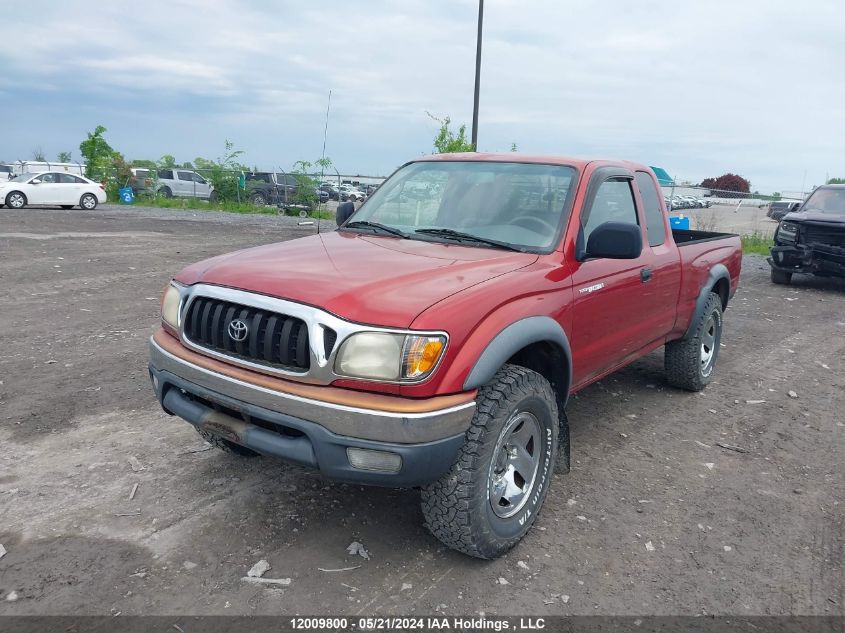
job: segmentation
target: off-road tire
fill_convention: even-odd
[[[791,282],[792,277],[792,273],[779,270],[772,268],[770,274],[771,280],[774,284],[789,285]]]
[[[668,342],[665,347],[664,363],[667,380],[671,386],[691,391],[701,391],[711,381],[719,353],[722,329],[722,303],[718,294],[711,292],[690,338]],[[707,363],[704,362],[705,348],[708,342],[712,355]],[[710,334],[711,322],[714,331]]]
[[[224,452],[243,457],[257,457],[259,454],[248,448],[235,443],[207,431],[197,428],[196,430],[202,438],[214,447]]]
[[[465,442],[452,468],[436,482],[423,487],[421,493],[422,509],[426,526],[433,535],[449,547],[471,556],[486,559],[493,559],[505,553],[519,542],[529,530],[542,506],[551,483],[558,446],[559,417],[555,393],[547,380],[536,372],[514,365],[504,365],[490,382],[478,391],[476,413],[466,434]],[[529,412],[539,424],[539,443],[533,446],[539,457],[536,473],[527,489],[527,498],[512,516],[504,518],[495,513],[490,496],[490,487],[500,438],[515,418]]]

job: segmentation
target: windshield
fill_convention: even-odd
[[[36,176],[38,174],[36,173],[24,173],[12,179],[12,182],[24,182]]]
[[[842,189],[820,188],[814,191],[804,204],[801,211],[812,211],[835,214],[845,214],[845,188]]]
[[[412,163],[402,168],[374,192],[368,201],[355,213],[352,220],[377,223],[399,230],[412,239],[451,241],[447,233],[432,233],[426,229],[446,229],[529,250],[547,250],[555,245],[565,213],[565,203],[576,171],[571,167],[551,165],[484,161],[438,161]]]

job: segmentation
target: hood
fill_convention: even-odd
[[[786,214],[783,218],[784,221],[789,221],[800,222],[804,221],[831,224],[841,224],[845,223],[845,210],[841,213],[834,213],[815,211],[798,211]]]
[[[482,282],[532,264],[538,259],[537,255],[494,249],[333,231],[319,235],[249,249],[214,258],[189,266],[176,276],[176,280],[184,284],[206,283],[245,290],[316,306],[347,320],[391,327],[408,327],[417,315],[438,301]]]

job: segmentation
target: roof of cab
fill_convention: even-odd
[[[468,153],[453,153],[435,154],[421,157],[408,162],[431,161],[466,161],[489,162],[510,162],[548,164],[574,167],[579,170],[583,170],[588,165],[596,162],[598,166],[621,166],[631,170],[650,171],[650,168],[642,164],[624,160],[596,159],[561,156],[524,154],[515,152],[499,153],[470,152]]]

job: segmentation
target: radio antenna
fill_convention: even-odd
[[[332,91],[330,88],[328,95],[328,100],[324,130],[324,135],[321,159],[320,164],[321,169],[320,174],[320,184],[322,185],[324,176],[327,133],[328,126]],[[317,234],[320,234],[320,225],[321,219],[320,212],[318,209],[317,226]]]

